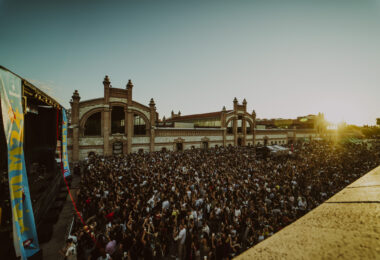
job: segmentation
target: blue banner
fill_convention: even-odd
[[[67,149],[67,119],[66,112],[64,108],[62,108],[62,160],[64,177],[66,177],[70,175],[70,171],[69,167]]]
[[[8,164],[9,186],[12,210],[13,228],[13,238],[16,255],[26,259],[39,251],[39,246],[30,195],[25,164],[23,147],[24,131],[24,117],[22,105],[22,90],[21,79],[9,72],[0,69],[0,91],[3,123],[4,127],[8,151]]]

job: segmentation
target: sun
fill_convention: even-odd
[[[338,116],[331,113],[330,114],[326,113],[325,116],[325,120],[330,124],[330,128],[335,129],[337,129],[338,125],[339,125],[346,122],[345,118],[342,116]]]
[[[333,99],[335,100],[330,100],[327,102],[325,101],[322,106],[323,107],[320,107],[322,111],[321,111],[324,115],[325,120],[329,123],[332,128],[337,128],[337,126],[343,123],[348,122],[355,113],[354,108],[342,100],[337,100]]]

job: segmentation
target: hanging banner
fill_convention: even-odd
[[[2,114],[4,128],[8,151],[8,168],[9,186],[12,210],[13,228],[13,238],[16,255],[26,259],[39,251],[39,246],[30,195],[25,164],[23,146],[24,124],[24,117],[22,105],[22,92],[21,79],[9,72],[0,69],[0,91]]]
[[[70,175],[70,171],[69,167],[67,149],[67,119],[66,112],[64,108],[62,108],[62,159],[63,167],[64,177],[66,177]]]

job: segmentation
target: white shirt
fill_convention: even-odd
[[[76,248],[76,247],[73,243],[67,250],[65,256],[73,256],[77,255]]]
[[[209,235],[210,230],[208,226],[209,225],[207,225],[203,227],[202,231],[208,234],[206,235]]]
[[[307,206],[307,202],[305,201],[299,200],[298,205],[302,210],[305,210]]]
[[[198,216],[196,211],[194,210],[190,213],[192,214],[194,219],[196,220]]]
[[[166,201],[162,202],[162,209],[166,209],[165,210],[169,208],[169,204],[170,204],[168,200],[164,200]]]
[[[77,243],[77,237],[75,236],[70,235],[69,234],[68,239],[70,239],[70,237],[75,244]]]
[[[110,255],[107,253],[105,258],[104,258],[101,256],[96,259],[98,260],[107,260],[111,259]]]
[[[156,197],[153,195],[148,201],[147,203],[149,204],[152,209],[155,205],[154,198]]]
[[[197,207],[202,205],[203,203],[203,199],[201,198],[197,200],[196,199],[195,206]]]
[[[180,240],[180,244],[183,245],[185,243],[186,237],[186,228],[183,228],[180,232],[176,239],[176,240],[178,239]]]

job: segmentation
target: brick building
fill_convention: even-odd
[[[71,102],[71,124],[69,128],[68,149],[70,161],[74,162],[86,158],[92,152],[107,156],[114,154],[124,154],[141,151],[151,152],[165,150],[180,150],[194,148],[206,148],[216,146],[239,145],[243,146],[248,145],[281,144],[292,142],[298,138],[311,138],[316,136],[314,129],[256,129],[256,111],[247,112],[247,102],[245,98],[241,104],[234,98],[232,109],[228,110],[224,107],[219,111],[208,113],[181,116],[180,112],[175,115],[174,111],[169,119],[159,118],[153,97],[147,106],[133,100],[133,85],[130,79],[125,89],[111,87],[109,77],[105,76],[103,83],[104,87],[104,96],[100,98],[82,101],[77,90],[73,94]]]

